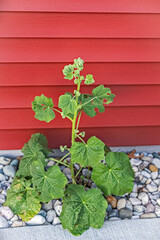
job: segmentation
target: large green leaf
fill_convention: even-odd
[[[53,199],[57,199],[62,197],[64,193],[64,189],[67,182],[68,182],[65,176],[57,165],[55,165],[51,167],[46,171],[45,172],[43,164],[38,162],[34,162],[32,166],[31,172],[33,177],[33,183],[36,188],[37,186],[37,188],[40,193],[40,200],[43,202],[48,202]]]
[[[31,141],[27,142],[22,149],[22,151],[24,154],[24,155],[20,162],[19,169],[16,174],[16,176],[29,176],[31,175],[30,170],[30,168],[33,162],[38,160],[38,161],[43,163],[44,166],[46,164],[45,160],[45,156],[41,150],[40,145],[35,142]]]
[[[37,143],[39,150],[41,150],[46,157],[47,157],[52,150],[48,148],[48,142],[46,137],[45,136],[45,135],[39,133],[35,133],[34,135],[33,133],[29,141],[33,143],[35,143],[33,142]]]
[[[66,65],[63,70],[64,71],[62,71],[65,77],[63,78],[70,80],[72,80],[74,76],[73,74],[74,68],[74,66],[70,64],[68,65]]]
[[[62,95],[59,97],[59,102],[58,107],[62,109],[64,115],[66,116],[68,114],[74,114],[75,111],[77,107],[76,101],[71,95],[67,93],[68,94]]]
[[[80,142],[75,142],[72,146],[70,150],[71,154],[71,159],[72,163],[78,163],[82,165],[84,167],[89,166],[94,167],[99,161],[104,159],[104,148],[105,144],[99,139],[94,136],[87,141],[87,144]]]
[[[87,75],[86,76],[84,83],[88,85],[89,85],[95,82],[94,78],[93,80],[93,75],[89,74]]]
[[[37,191],[33,188],[29,187],[31,186],[31,181],[24,178],[19,179],[15,178],[14,179],[11,186],[11,187],[7,192],[7,199],[5,203],[5,206],[9,206],[13,212],[21,217],[23,221],[28,221],[32,218],[40,211],[41,205],[39,199],[39,197]]]
[[[42,94],[41,96],[36,96],[33,102],[32,103],[32,108],[35,113],[35,118],[41,121],[44,121],[48,123],[49,122],[55,118],[55,114],[53,110],[52,109],[54,105],[53,104],[52,98],[48,98]]]
[[[108,104],[112,102],[114,97],[115,97],[115,95],[111,93],[111,92],[110,88],[105,88],[104,85],[99,85],[99,86],[93,89],[92,92],[93,96],[99,99],[105,100],[103,99],[108,100],[104,103],[107,104]]]
[[[64,229],[68,229],[71,233],[77,236],[82,234],[85,230],[89,229],[89,227],[97,228],[101,228],[103,224],[105,216],[107,206],[107,202],[102,195],[101,191],[98,189],[91,189],[86,192],[83,186],[77,185],[69,185],[65,192],[65,195],[63,199],[63,203],[62,212],[60,218],[62,225]]]
[[[131,166],[128,156],[124,153],[118,152],[109,152],[106,156],[105,158],[106,166],[102,163],[100,163],[93,169],[91,178],[99,188],[103,191],[106,196],[111,195],[123,195],[123,194],[131,192],[133,188],[134,173]]]
[[[82,102],[82,108],[83,110],[88,116],[93,117],[96,115],[96,110],[95,112],[94,107],[91,100],[92,100],[92,97],[87,97],[89,98],[85,98]]]

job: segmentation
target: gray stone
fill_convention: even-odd
[[[139,216],[133,216],[132,215],[131,220],[139,219]]]
[[[147,182],[147,178],[145,177],[143,177],[143,179],[141,181],[142,184],[145,184]]]
[[[144,171],[141,172],[143,176],[147,178],[147,179],[150,178],[150,174],[148,172]]]
[[[152,172],[151,175],[151,177],[154,181],[158,176],[158,172]]]
[[[47,167],[50,167],[55,165],[57,163],[53,161],[49,161],[47,164]]]
[[[114,217],[118,217],[118,211],[119,210],[116,209],[112,210],[112,211],[108,213],[108,216],[109,218]]]
[[[126,208],[132,211],[133,209],[133,207],[130,201],[128,200],[127,199],[126,204],[125,208]]]
[[[61,223],[59,218],[57,217],[55,217],[52,223],[53,225],[57,225]]]
[[[62,205],[62,202],[58,200],[57,199],[54,203],[54,208],[58,205]]]
[[[153,164],[158,168],[160,168],[160,159],[158,158],[153,158],[152,164]]]
[[[42,210],[47,211],[48,211],[52,209],[53,209],[52,202],[52,200],[47,203],[42,203]]]
[[[136,198],[138,194],[139,193],[135,193],[133,192],[131,193],[130,194],[130,198]]]
[[[146,207],[145,213],[150,213],[154,212],[155,208],[153,204],[149,203],[148,203]]]
[[[42,210],[39,210],[41,211],[37,214],[43,216],[45,218],[47,214],[46,211]]]
[[[49,223],[53,222],[53,221],[56,216],[56,214],[55,210],[50,210],[47,212],[46,219]]]
[[[160,207],[160,197],[158,200],[157,198],[157,202]]]
[[[13,177],[15,176],[15,170],[13,166],[9,165],[8,165],[4,167],[3,170],[4,174],[8,176]]]
[[[159,186],[160,184],[160,179],[156,179],[155,178],[154,183]]]
[[[32,226],[37,225],[41,225],[45,223],[45,218],[44,217],[40,215],[37,215],[35,216],[30,220],[27,222],[25,223],[28,225]]]
[[[146,186],[149,191],[149,192],[153,192],[157,191],[157,186],[155,186],[152,184],[147,184],[147,186]]]
[[[5,202],[6,198],[4,194],[0,194],[0,204],[3,204]]]
[[[121,199],[119,199],[117,203],[117,209],[119,210],[123,208],[125,208],[126,202],[127,201],[123,198]]]
[[[74,164],[74,166],[78,171],[80,168],[80,166],[78,164]]]
[[[140,216],[144,213],[143,212],[139,212],[133,211],[133,215],[136,216]]]
[[[144,192],[142,192],[138,195],[138,199],[140,199],[141,200],[143,205],[149,204],[148,203],[149,199],[148,195]]]
[[[91,186],[91,188],[97,188],[97,185],[94,183],[92,183]]]
[[[0,216],[0,228],[8,228],[9,226],[9,225],[6,219],[2,216]]]
[[[138,212],[139,213],[143,213],[144,212],[146,208],[144,206],[140,205],[135,205],[134,207],[134,211]]]
[[[121,210],[120,208],[119,215],[119,216],[121,219],[130,218],[132,217],[132,211],[126,208],[122,208]]]
[[[111,221],[120,220],[120,218],[116,217],[112,217],[107,220]]]
[[[134,205],[140,205],[141,203],[141,201],[139,199],[135,198],[129,198],[129,199],[133,206]]]
[[[135,182],[133,188],[132,192],[136,192],[137,194],[138,188],[138,187],[136,183]]]
[[[138,168],[134,166],[133,168],[132,166],[132,168],[135,173],[138,172]]]
[[[13,222],[11,226],[12,228],[15,227],[21,227],[26,226],[26,223],[20,220],[17,220]]]
[[[130,160],[132,167],[134,165],[135,166],[139,166],[142,162],[142,160],[131,158],[131,160]]]
[[[0,174],[0,181],[5,181],[6,180],[5,176],[1,173]]]
[[[149,163],[152,159],[152,158],[148,156],[144,156],[141,158],[143,161],[148,161]]]
[[[70,168],[66,167],[67,168],[64,168],[63,172],[67,178],[69,180],[73,179],[71,177],[71,172]]]
[[[87,179],[88,174],[89,174],[89,178],[91,175],[91,171],[90,171],[87,169],[83,169],[82,171],[83,177],[84,175]],[[89,173],[88,173],[88,172],[89,172]]]
[[[0,157],[0,164],[4,165],[8,165],[11,161],[11,159],[3,157]]]
[[[107,212],[111,212],[113,210],[111,204],[108,204],[108,206],[106,210]]]
[[[10,220],[12,222],[14,222],[20,219],[18,217],[17,215],[14,215]]]
[[[56,212],[57,216],[60,216],[62,209],[62,205],[56,205],[54,208]]]
[[[1,208],[0,211],[3,217],[5,217],[5,219],[10,220],[14,215],[14,214],[11,209],[7,206],[5,206]]]
[[[139,217],[142,219],[151,218],[155,218],[156,217],[155,213],[147,213],[143,214]]]
[[[12,166],[17,166],[19,161],[17,159],[13,159],[10,164]]]

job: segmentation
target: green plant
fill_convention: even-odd
[[[80,58],[74,60],[74,64],[65,66],[63,70],[64,78],[70,80],[74,79],[74,83],[77,85],[77,89],[72,93],[66,93],[60,96],[58,105],[59,109],[55,108],[52,99],[47,97],[42,94],[41,96],[36,96],[32,104],[32,108],[35,113],[35,118],[41,121],[49,122],[55,118],[55,112],[61,113],[62,118],[67,118],[72,124],[71,143],[71,147],[63,146],[60,147],[61,151],[68,150],[67,154],[59,160],[49,157],[50,150],[47,146],[47,141],[44,135],[38,133],[32,135],[31,139],[26,143],[22,149],[24,155],[20,163],[19,168],[14,179],[11,187],[8,191],[6,204],[25,221],[31,219],[34,215],[38,213],[41,207],[40,202],[48,202],[53,199],[63,198],[63,206],[60,218],[63,228],[69,230],[72,234],[77,235],[81,234],[90,227],[97,228],[101,228],[103,224],[107,206],[107,202],[104,196],[113,195],[121,195],[132,190],[133,186],[134,174],[127,156],[123,153],[113,153],[101,140],[94,136],[90,137],[86,143],[84,140],[85,133],[79,131],[79,125],[82,112],[93,118],[97,113],[96,109],[101,113],[105,111],[104,105],[111,103],[115,95],[111,93],[111,90],[101,85],[96,87],[92,90],[92,94],[81,93],[80,88],[82,82],[89,85],[95,82],[92,75],[81,76],[84,61]],[[72,182],[68,182],[65,176],[61,171],[59,165],[63,165],[70,168],[71,174]],[[47,163],[46,158],[54,161],[56,164],[47,170],[45,168]],[[82,168],[88,168],[88,175],[86,179],[82,174]],[[96,182],[97,188],[87,190],[91,182]],[[79,170],[76,169],[74,164],[79,164]],[[71,161],[67,156],[71,155]],[[90,170],[93,171],[90,178]]]

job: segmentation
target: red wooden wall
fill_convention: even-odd
[[[80,56],[86,62],[84,73],[93,73],[97,84],[104,84],[110,87],[116,95],[115,101],[103,114],[99,114],[92,119],[84,115],[80,126],[84,129],[88,128],[87,137],[94,135],[101,138],[110,146],[145,145],[160,145],[160,0],[136,0],[132,1],[124,0],[95,0],[91,1],[87,0],[76,1],[72,0],[60,0],[56,1],[50,0],[11,0],[0,0],[0,7],[0,149],[20,149],[29,138],[32,133],[39,132],[45,133],[49,140],[50,147],[59,147],[59,145],[69,143],[70,139],[70,123],[66,120],[62,120],[59,116],[52,122],[48,124],[34,119],[34,114],[30,107],[35,95],[44,94],[53,98],[56,107],[59,95],[74,88],[72,81],[63,80],[62,67]],[[91,92],[91,87],[82,86],[83,90]]]

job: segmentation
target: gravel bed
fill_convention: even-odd
[[[160,217],[160,155],[157,153],[148,153],[144,152],[142,153],[135,153],[130,160],[132,167],[135,173],[135,178],[133,190],[130,194],[126,194],[122,196],[111,196],[107,197],[109,204],[106,213],[105,221],[121,220],[126,219],[135,219],[156,218]],[[19,227],[27,226],[46,225],[55,225],[60,224],[59,216],[62,210],[62,203],[61,199],[57,200],[53,200],[46,204],[42,204],[42,207],[40,212],[28,222],[23,222],[18,216],[13,214],[13,213],[9,207],[3,205],[5,202],[7,193],[7,189],[9,189],[17,169],[19,163],[19,159],[14,159],[6,158],[2,156],[0,159],[0,228]],[[71,180],[71,176],[70,169],[64,166],[60,166],[61,170],[65,174],[69,181]],[[88,173],[88,169],[83,169],[82,173],[84,176],[84,182]],[[55,163],[52,161],[48,161],[48,168]],[[97,186],[91,182],[90,183],[91,188],[95,188]],[[75,164],[75,168],[78,170],[79,166]]]

